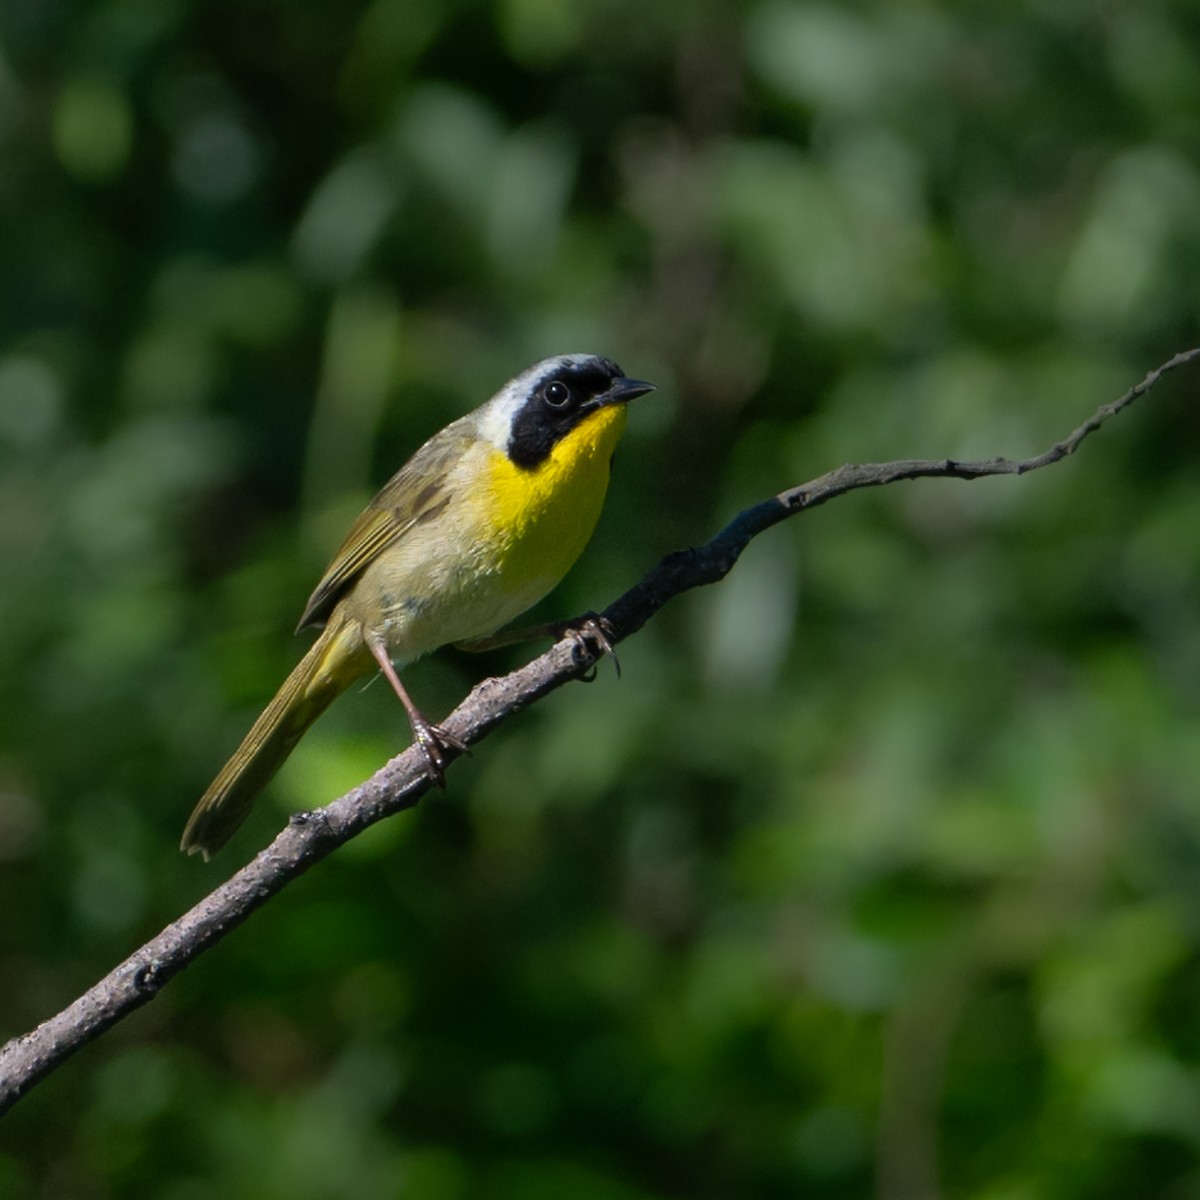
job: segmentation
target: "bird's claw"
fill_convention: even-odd
[[[438,725],[425,722],[419,725],[414,723],[415,738],[425,757],[426,774],[433,786],[444,789],[445,785],[446,752],[452,750],[459,754],[470,755],[469,747],[457,737]]]
[[[594,612],[589,612],[578,618],[560,624],[554,631],[558,639],[571,638],[574,659],[587,668],[580,680],[590,682],[595,679],[598,659],[606,656],[612,658],[618,679],[621,675],[621,667],[613,642],[615,631],[607,619]],[[599,648],[599,654],[594,654],[590,642]]]

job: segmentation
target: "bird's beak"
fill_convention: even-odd
[[[655,390],[655,385],[640,380],[622,377],[614,380],[608,390],[598,397],[599,405],[604,406],[626,402]]]

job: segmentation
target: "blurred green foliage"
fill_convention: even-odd
[[[418,443],[535,358],[577,348],[611,355],[661,390],[637,405],[599,535],[545,614],[603,606],[665,552],[706,536],[741,506],[848,460],[1036,453],[1195,337],[1200,307],[1200,7],[1195,3],[889,3],[360,0],[338,5],[257,0],[10,0],[0,7],[0,1012],[5,1037],[53,1013],[269,839],[290,809],[328,801],[403,746],[408,731],[384,689],[344,697],[311,733],[233,847],[208,868],[174,848],[195,799],[300,651],[291,624],[349,518]],[[775,1197],[1172,1198],[1200,1195],[1200,417],[1195,369],[1168,382],[1064,465],[1023,479],[908,484],[840,500],[760,539],[727,583],[667,608],[589,688],[571,688],[510,723],[420,809],[380,827],[312,874],[18,1105],[0,1129],[0,1196],[489,1200]],[[519,661],[443,653],[409,673],[426,711],[446,712],[475,678]]]

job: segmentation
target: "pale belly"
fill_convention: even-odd
[[[414,528],[366,569],[343,602],[348,616],[357,619],[365,630],[382,632],[394,660],[402,664],[446,644],[490,635],[538,602],[554,588],[582,552],[596,525],[606,492],[611,456],[625,414],[620,410],[612,420],[578,432],[589,436],[585,444],[560,446],[562,458],[532,476],[522,474],[503,455],[491,450],[489,462],[474,464],[472,501],[449,505],[438,519]]]

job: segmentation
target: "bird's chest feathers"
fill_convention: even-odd
[[[497,533],[498,570],[511,580],[552,587],[570,568],[590,538],[600,514],[609,481],[611,459],[626,420],[625,406],[612,406],[598,410],[557,443],[547,458],[534,469],[519,469],[502,451],[491,454],[488,501],[492,508],[490,526]]]

